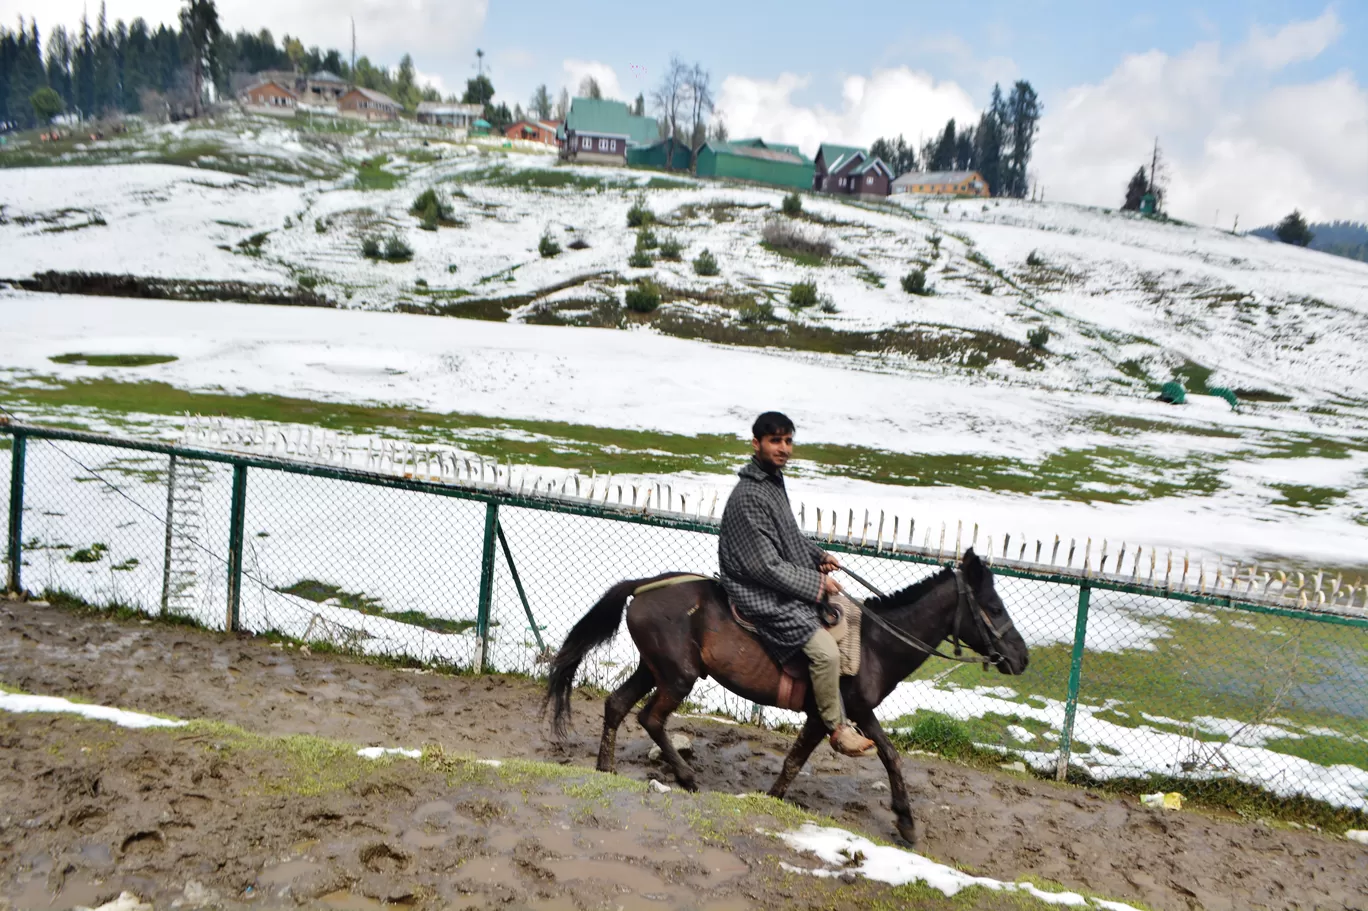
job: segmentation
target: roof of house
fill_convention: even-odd
[[[977,171],[958,171],[918,172],[914,171],[906,173],[895,179],[894,183],[899,186],[916,185],[950,186],[960,184],[972,177],[981,178]]]
[[[393,106],[397,108],[402,106],[398,102],[381,92],[367,88],[356,86],[346,94],[359,93],[369,100],[379,103]]]
[[[518,127],[534,127],[546,130],[555,130],[559,124],[553,121],[542,121],[524,118],[508,125],[504,130],[509,130]]]
[[[418,104],[417,112],[423,114],[472,114],[477,115],[483,112],[483,106],[478,104],[462,104],[445,102],[423,101]]]
[[[296,93],[290,88],[273,79],[267,79],[254,84],[243,90],[244,94],[250,93],[269,85],[274,86],[287,94],[293,98],[297,98]]]
[[[804,165],[810,163],[798,152],[764,146],[761,140],[748,141],[756,144],[710,141],[705,144],[717,154],[731,155],[780,163]]]
[[[572,101],[564,126],[569,130],[597,135],[623,135],[636,144],[651,144],[658,138],[659,128],[654,118],[631,114],[628,105],[622,102],[609,99],[593,99],[576,97]]]
[[[860,166],[853,169],[851,173],[862,175],[868,171],[873,170],[879,170],[885,173],[890,180],[894,179],[894,175],[891,168],[879,158],[875,157],[867,158]]]
[[[843,146],[824,142],[818,149],[818,157],[822,158],[828,172],[834,171],[851,157],[857,154],[866,155],[865,150],[857,147]]]

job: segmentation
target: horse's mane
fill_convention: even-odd
[[[922,597],[934,586],[953,574],[952,567],[945,567],[938,572],[900,590],[886,596],[869,598],[864,603],[866,608],[882,613],[914,603]]]

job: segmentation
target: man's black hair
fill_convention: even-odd
[[[774,411],[762,413],[755,421],[752,428],[754,438],[759,439],[776,434],[791,434],[795,432],[795,427],[791,419],[782,413]]]

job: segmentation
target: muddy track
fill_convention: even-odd
[[[143,711],[229,722],[262,734],[310,733],[364,745],[419,747],[427,743],[488,758],[528,758],[593,767],[602,702],[585,694],[575,695],[576,733],[562,746],[548,741],[540,714],[542,690],[535,682],[501,677],[449,677],[389,669],[272,646],[268,641],[141,622],[120,622],[44,607],[0,603],[0,682],[13,688]],[[1368,903],[1368,852],[1360,845],[1312,833],[1145,808],[1126,800],[1005,773],[985,773],[921,755],[904,762],[927,829],[924,854],[1005,881],[1034,876],[1159,909],[1364,908]],[[895,837],[882,768],[877,761],[844,761],[822,747],[789,792],[795,802],[857,830],[890,839]],[[695,719],[677,719],[673,728],[691,734],[700,787],[726,793],[766,790],[778,770],[789,739],[772,731]],[[647,759],[649,741],[631,720],[619,738],[619,772],[627,777],[671,779],[670,773]]]

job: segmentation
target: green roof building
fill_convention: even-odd
[[[626,164],[629,149],[654,143],[659,136],[659,127],[654,118],[632,114],[629,107],[623,102],[607,99],[577,98],[573,99],[564,123],[557,130],[557,139],[560,144],[560,157],[567,160],[614,164]]]
[[[799,189],[811,189],[814,179],[814,164],[793,146],[771,146],[759,139],[748,139],[735,142],[708,141],[698,152],[696,174],[701,177],[730,178]]]

